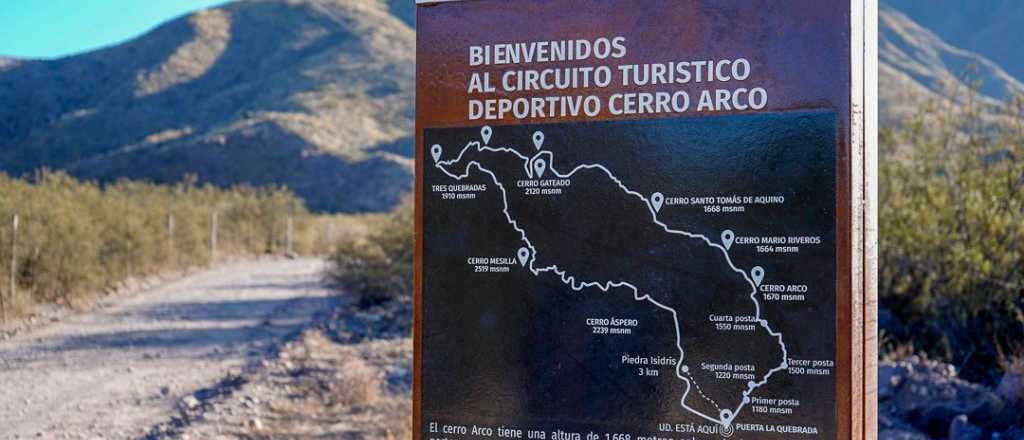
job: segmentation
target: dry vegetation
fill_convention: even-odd
[[[0,279],[0,304],[10,317],[27,310],[34,304],[53,303],[74,306],[91,293],[115,288],[123,281],[152,274],[210,264],[212,259],[238,255],[281,254],[286,251],[286,229],[289,213],[294,217],[293,250],[298,253],[316,253],[324,251],[324,241],[338,220],[310,216],[301,201],[285,189],[240,187],[220,189],[208,185],[198,186],[188,181],[175,186],[162,186],[139,182],[123,181],[103,186],[93,182],[80,181],[61,173],[40,172],[31,180],[9,178],[0,174]],[[15,250],[15,292],[9,288],[12,235],[12,218],[15,214],[20,218]],[[215,212],[217,219],[216,257],[211,248],[211,231]],[[173,232],[168,228],[173,216]]]
[[[327,338],[322,331],[310,330],[283,348],[279,357],[249,379],[247,383],[229,397],[213,402],[204,413],[195,415],[193,423],[168,437],[193,438],[294,439],[323,438],[344,439],[411,440],[410,364],[412,347],[409,337],[367,341],[351,344]]]
[[[883,307],[883,352],[904,353],[920,352],[960,367],[963,377],[992,384],[1024,351],[1024,226],[1024,99],[1014,99],[999,108],[988,108],[968,93],[959,106],[930,105],[902,125],[884,129],[879,140],[882,148],[880,202],[881,252],[880,294]],[[1001,123],[987,123],[983,115],[994,113],[1008,116]]]
[[[103,49],[54,60],[0,61],[0,170],[16,177],[43,167],[65,170],[76,177],[109,181],[125,178],[174,184],[185,173],[195,173],[201,181],[225,187],[242,181],[255,185],[286,185],[315,211],[377,212],[389,209],[412,187],[415,34],[411,26],[413,2],[374,0],[275,0],[233,2],[168,21],[138,38]]]
[[[407,196],[402,203],[388,216],[376,221],[364,237],[350,236],[338,241],[330,260],[332,266],[329,273],[330,278],[346,291],[357,292],[359,296],[359,305],[364,308],[385,303],[398,297],[411,295],[414,245],[414,233],[413,200]]]

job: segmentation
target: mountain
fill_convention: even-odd
[[[911,17],[916,22],[952,45],[980,54],[996,63],[1016,78],[1024,80],[1024,59],[1021,55],[1021,49],[1024,45],[1024,34],[1020,28],[1024,20],[1024,2],[1016,0],[886,0],[889,5]]]
[[[20,63],[20,60],[15,58],[0,56],[0,71],[5,70],[14,66]]]
[[[1024,84],[998,64],[980,54],[952,45],[901,11],[886,4],[881,4],[879,14],[879,98],[883,121],[895,121],[911,114],[921,105],[931,100],[945,101],[952,90],[965,90],[973,81],[980,81],[979,96],[985,103],[994,104],[1002,101],[1012,94],[1024,93]]]
[[[304,198],[314,211],[359,212],[387,210],[412,188],[414,107],[415,7],[411,0],[247,0],[201,11],[168,22],[129,42],[91,52],[54,60],[0,59],[0,171],[22,176],[42,167],[66,170],[76,176],[104,181],[127,178],[169,183],[194,173],[201,182],[220,184],[285,185]],[[930,100],[945,101],[950,88],[965,88],[965,77],[982,80],[982,100],[995,104],[1012,93],[1023,93],[1024,57],[1015,56],[1024,34],[1008,31],[1024,17],[1024,1],[993,0],[980,9],[970,0],[889,0],[880,7],[880,106],[882,123],[901,120]]]
[[[76,176],[104,181],[126,178],[176,183],[186,174],[195,174],[200,181],[218,184],[287,185],[316,210],[350,212],[387,210],[412,188],[415,41],[411,0],[248,0],[200,11],[168,22],[129,42],[91,52],[54,60],[0,60],[0,170],[13,175],[24,175],[42,167],[66,170]]]

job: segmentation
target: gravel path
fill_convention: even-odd
[[[35,438],[89,438],[119,439],[143,437],[150,428],[176,414],[183,398],[257,362],[286,338],[293,336],[319,312],[326,310],[334,301],[321,279],[324,261],[316,259],[266,260],[235,263],[198,273],[139,294],[109,308],[75,316],[0,343],[0,439]]]

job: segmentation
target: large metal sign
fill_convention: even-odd
[[[571,0],[474,0],[423,3],[418,6],[416,359],[414,432],[417,439],[857,439],[874,437],[874,16],[874,6],[855,1]]]

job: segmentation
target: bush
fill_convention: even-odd
[[[912,345],[932,356],[962,367],[964,374],[975,380],[995,379],[999,365],[1024,349],[1024,163],[1024,101],[1015,98],[1000,109],[984,109],[969,96],[958,106],[931,105],[902,126],[885,128],[880,137],[880,301],[898,322],[884,329],[892,347]]]
[[[366,237],[349,237],[339,242],[331,257],[330,278],[342,288],[357,294],[359,299],[359,306],[365,308],[385,303],[399,297],[411,296],[414,246],[414,219],[411,199],[406,198],[391,214],[374,225]]]
[[[72,305],[86,294],[114,286],[125,279],[211,263],[210,233],[215,211],[218,223],[217,254],[223,256],[284,252],[285,232],[289,213],[293,214],[296,252],[313,251],[315,234],[308,233],[315,221],[306,211],[301,201],[283,188],[256,188],[241,186],[223,190],[212,186],[196,186],[192,178],[172,187],[134,181],[121,181],[106,185],[75,179],[63,173],[39,172],[33,179],[16,179],[0,174],[0,273],[4,282],[0,287],[0,304],[5,310],[29,308],[33,303],[56,302]],[[19,215],[20,226],[17,236],[17,295],[12,295],[9,288],[11,249],[11,217]],[[173,232],[169,232],[168,223],[173,216]]]

